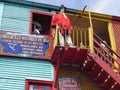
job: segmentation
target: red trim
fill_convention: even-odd
[[[29,90],[29,84],[28,80],[26,80],[25,89],[25,90]]]
[[[49,81],[37,80],[26,79],[25,90],[29,90],[29,85],[32,84],[42,85],[51,86],[51,90],[56,90],[52,87],[53,85],[53,81]]]
[[[51,16],[54,15],[46,12],[43,12],[35,10],[31,10],[31,13],[33,13],[45,15]]]
[[[58,65],[54,65],[54,82],[53,87],[55,87],[57,76],[57,72],[56,74],[57,70],[56,66]]]
[[[33,14],[31,10],[30,14],[30,18],[29,27],[29,34],[31,34],[32,30],[32,24]]]
[[[116,16],[112,16],[112,21],[120,21],[120,17]]]
[[[31,10],[30,13],[30,17],[29,30],[29,34],[31,34],[32,30],[32,26],[33,14],[38,14],[50,16],[52,17],[54,15],[46,12],[42,12],[34,10]],[[50,28],[50,35],[46,35],[48,36],[52,36],[51,35],[52,32]],[[52,21],[52,20],[51,19],[51,21]]]
[[[57,85],[58,79],[58,73],[60,68],[61,62],[60,64],[60,59],[58,59],[58,61],[55,67],[55,77],[54,86],[56,89]]]
[[[50,56],[46,58],[41,56],[41,57],[32,56],[28,57],[29,56],[23,57],[25,56],[19,56],[11,54],[4,54],[0,53],[0,56],[4,56],[7,57],[5,56],[10,57],[16,57],[23,58],[32,59],[30,58],[41,60],[45,60],[50,61],[51,59],[51,57]],[[49,53],[52,53],[52,49],[48,50],[51,52]],[[50,46],[50,48],[51,48],[51,47]]]

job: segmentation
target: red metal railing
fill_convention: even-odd
[[[94,50],[97,55],[106,63],[106,65],[110,66],[114,71],[115,69],[115,72],[120,73],[120,67],[119,69],[120,63],[119,59],[120,61],[120,55],[118,54],[114,51],[100,38],[94,33],[93,36],[94,34]],[[100,43],[104,44],[105,48],[104,46],[103,48],[99,42],[102,42]]]

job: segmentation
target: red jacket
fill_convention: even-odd
[[[52,19],[52,23],[51,24],[52,26],[56,26],[58,24],[59,26],[59,30],[61,30],[61,33],[64,34],[64,31],[67,30],[68,30],[68,34],[71,34],[73,29],[69,19],[66,15],[66,17],[62,14],[55,14]]]

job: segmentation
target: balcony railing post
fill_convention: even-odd
[[[89,21],[90,25],[89,29],[88,33],[89,31],[88,35],[89,33],[89,44],[90,52],[94,52],[93,45],[94,45],[93,42],[93,28],[91,15],[89,6],[86,5],[83,10],[84,11],[87,7],[88,11]]]
[[[58,26],[57,24],[54,32],[53,30],[54,34],[54,48],[57,46],[58,42]]]
[[[89,44],[90,52],[94,52],[93,43],[93,31],[90,26],[88,30],[89,38]]]

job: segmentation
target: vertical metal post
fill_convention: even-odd
[[[75,44],[75,40],[74,42],[75,38],[75,28],[73,31],[73,35],[72,35],[73,37],[72,42],[73,40],[73,44]]]
[[[79,48],[79,42],[78,44],[79,40],[79,31],[77,29],[77,36],[76,34],[77,38],[77,45]]]
[[[94,47],[93,40],[93,28],[91,15],[89,6],[86,5],[83,10],[86,10],[84,9],[88,8],[89,22],[90,23],[89,34],[89,42],[90,52],[94,52],[94,50],[93,45]]]
[[[58,26],[57,24],[54,32],[53,30],[54,36],[54,48],[57,46],[58,42]]]
[[[85,43],[84,41],[84,46],[87,47],[87,43],[86,36],[87,38],[86,31],[84,29],[84,37]]]

